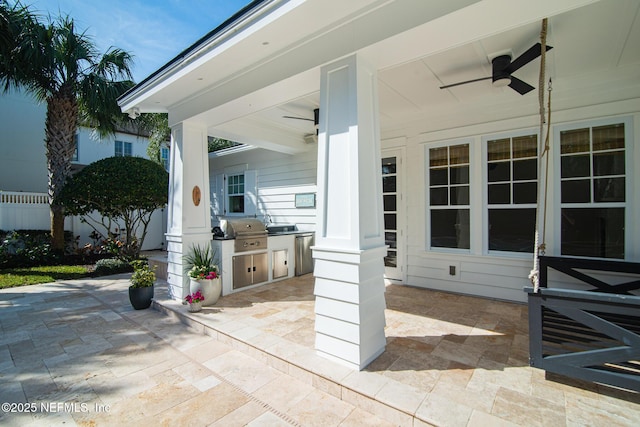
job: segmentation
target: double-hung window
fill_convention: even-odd
[[[132,156],[132,143],[130,142],[125,142],[116,140],[115,143],[115,156]]]
[[[470,249],[470,161],[469,144],[461,144],[442,147],[430,148],[428,153],[429,175],[429,192],[428,196],[430,220],[430,248],[445,248]]]
[[[211,201],[213,214],[217,216],[233,215],[237,216],[241,215],[250,216],[257,214],[258,199],[257,198],[258,191],[257,170],[245,170],[245,168],[240,166],[233,166],[226,169],[221,173],[211,176]]]
[[[537,160],[537,135],[533,134],[486,140],[487,191],[488,247],[489,251],[524,252],[533,252],[536,215],[538,165]]]
[[[244,213],[245,209],[244,203],[245,195],[245,177],[243,172],[239,174],[231,175],[226,176],[227,184],[227,204],[229,213]]]
[[[76,162],[79,161],[79,134],[76,133],[74,136],[74,152],[71,160]]]
[[[560,151],[561,255],[622,259],[625,257],[625,227],[626,189],[626,151],[629,144],[627,132],[629,124],[621,120],[598,126],[586,126],[567,128],[559,131]]]
[[[165,147],[161,147],[160,149],[161,161],[163,166],[166,171],[169,171],[169,164],[170,160],[169,155],[169,148]]]

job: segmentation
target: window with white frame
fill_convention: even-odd
[[[244,204],[245,186],[245,181],[244,172],[239,174],[229,175],[226,176],[227,184],[227,204],[229,213],[244,213],[245,208]]]
[[[428,149],[429,179],[429,192],[428,199],[430,219],[430,247],[436,248],[470,249],[470,159],[469,144],[460,144]]]
[[[169,155],[169,148],[165,147],[161,147],[160,150],[161,161],[163,166],[165,170],[169,171],[169,160],[170,162]]]
[[[625,257],[625,226],[626,192],[626,166],[627,148],[630,144],[626,131],[628,125],[623,120],[597,126],[578,126],[559,131],[560,149],[561,255],[622,259]]]
[[[533,252],[536,215],[537,191],[537,176],[538,172],[537,155],[538,138],[536,134],[490,139],[486,140],[487,191],[488,247],[489,251],[524,252]]]
[[[132,156],[132,143],[130,142],[125,142],[116,140],[115,143],[115,156]]]
[[[74,136],[74,152],[71,160],[76,162],[79,161],[79,136],[80,135],[76,134]]]

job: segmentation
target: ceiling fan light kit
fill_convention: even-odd
[[[510,73],[506,70],[511,62],[511,55],[502,55],[495,57],[492,61],[492,85],[495,87],[503,87],[508,86],[511,82],[511,78]]]

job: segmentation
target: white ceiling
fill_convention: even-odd
[[[508,87],[495,89],[488,80],[441,90],[439,86],[492,75],[490,59],[498,53],[511,52],[514,59],[535,43],[540,41],[541,22],[536,22],[495,35],[454,49],[400,66],[379,72],[381,112],[386,119],[398,119],[403,116],[427,113],[435,109],[444,110],[466,104],[493,105],[504,102],[537,102],[537,90],[522,96]],[[548,18],[547,44],[554,47],[546,54],[546,77],[553,79],[554,90],[572,87],[571,81],[582,75],[589,75],[610,71],[614,74],[616,69],[640,64],[640,26],[638,20],[638,2],[613,0],[596,3],[567,13]],[[539,86],[540,59],[536,59],[515,72],[515,76],[535,87]]]
[[[379,95],[382,131],[403,127],[416,120],[433,120],[462,111],[472,111],[489,107],[512,111],[514,105],[537,112],[538,90],[533,91],[523,96],[508,87],[495,89],[489,79],[443,90],[439,86],[492,75],[490,57],[508,52],[515,58],[540,40],[541,22],[534,22],[442,52],[379,71]],[[604,0],[548,19],[547,44],[554,47],[547,54],[546,78],[553,78],[554,97],[570,96],[597,78],[599,84],[616,84],[616,76],[621,69],[637,70],[640,65],[640,2],[636,0]],[[319,106],[319,94],[315,92],[304,97],[254,114],[249,118],[256,126],[271,127],[296,136],[301,141],[304,134],[313,133],[313,122],[286,119],[282,116],[314,117],[312,111]],[[538,88],[540,59],[536,59],[515,72],[514,76]],[[220,129],[242,127],[243,119]],[[640,75],[636,82],[640,86]]]

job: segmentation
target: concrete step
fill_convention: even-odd
[[[168,276],[167,271],[168,262],[167,253],[164,251],[151,251],[147,252],[143,252],[142,255],[147,257],[150,266],[155,266],[156,279],[166,281]]]
[[[375,379],[379,374],[371,372],[358,372],[319,356],[313,351],[269,334],[259,333],[251,328],[244,328],[234,321],[224,321],[214,326],[204,319],[211,317],[202,313],[189,313],[183,303],[167,298],[162,287],[158,286],[158,293],[154,299],[152,307],[156,310],[183,324],[215,339],[292,377],[346,402],[360,407],[382,419],[399,426],[433,425],[417,415],[402,398],[381,399],[374,396],[373,390],[379,382]],[[225,309],[218,309],[215,305],[206,308],[219,315],[223,315]],[[398,382],[389,380],[395,384],[400,396],[405,386]]]

